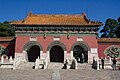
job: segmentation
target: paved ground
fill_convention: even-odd
[[[0,69],[0,80],[51,80],[51,76],[53,72],[52,70],[14,70],[4,69]]]
[[[77,70],[62,70],[64,69],[58,70],[52,70],[48,69],[44,70],[38,69],[40,70],[16,70],[4,69],[0,69],[0,80],[120,80],[120,70],[114,70],[116,71],[110,70],[98,70],[100,71],[94,70],[79,70],[81,69]]]
[[[98,70],[100,71],[94,70],[70,70],[64,71],[66,70],[61,70],[60,72],[61,76],[61,80],[120,80],[120,71],[106,70]]]

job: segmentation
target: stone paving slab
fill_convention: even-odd
[[[45,70],[16,70],[4,69],[0,69],[0,80],[51,80],[52,70],[47,70],[49,69]]]
[[[63,69],[57,70],[48,69],[42,70],[43,69],[33,70],[16,70],[4,69],[0,69],[0,80],[53,80],[53,75],[55,80],[55,78],[59,80],[120,80],[120,70],[84,70],[80,69],[76,70],[69,69],[67,70]],[[56,77],[54,76],[58,76]]]
[[[96,70],[60,70],[61,80],[120,80],[120,71],[116,70],[117,71],[109,70],[98,70],[100,71]]]
[[[53,70],[52,79],[53,80],[62,80],[60,78],[60,74],[58,68],[57,70]]]

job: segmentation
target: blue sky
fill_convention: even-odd
[[[120,15],[120,0],[0,0],[0,22],[6,21],[7,19],[7,21],[18,20],[22,19],[26,17],[28,12],[31,11],[35,14],[82,14],[80,13],[84,12],[86,13],[88,18],[91,20],[95,20],[103,22],[104,25],[106,19],[109,18],[117,19]]]

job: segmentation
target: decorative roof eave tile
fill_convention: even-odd
[[[7,42],[11,41],[16,37],[0,37],[0,42]]]
[[[56,26],[84,26],[95,27],[99,27],[103,24],[20,24],[22,23],[18,24],[14,24],[10,23],[13,25],[23,25],[28,26],[26,25],[30,26],[28,25],[33,26],[35,25],[42,26],[40,25],[51,26],[49,25],[53,26],[51,25]]]
[[[97,39],[98,43],[120,43],[120,38],[99,38]]]

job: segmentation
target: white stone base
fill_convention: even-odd
[[[9,64],[3,63],[5,64],[1,64],[0,68],[11,68],[12,69],[13,68],[13,64],[11,63],[12,64],[8,63]]]

